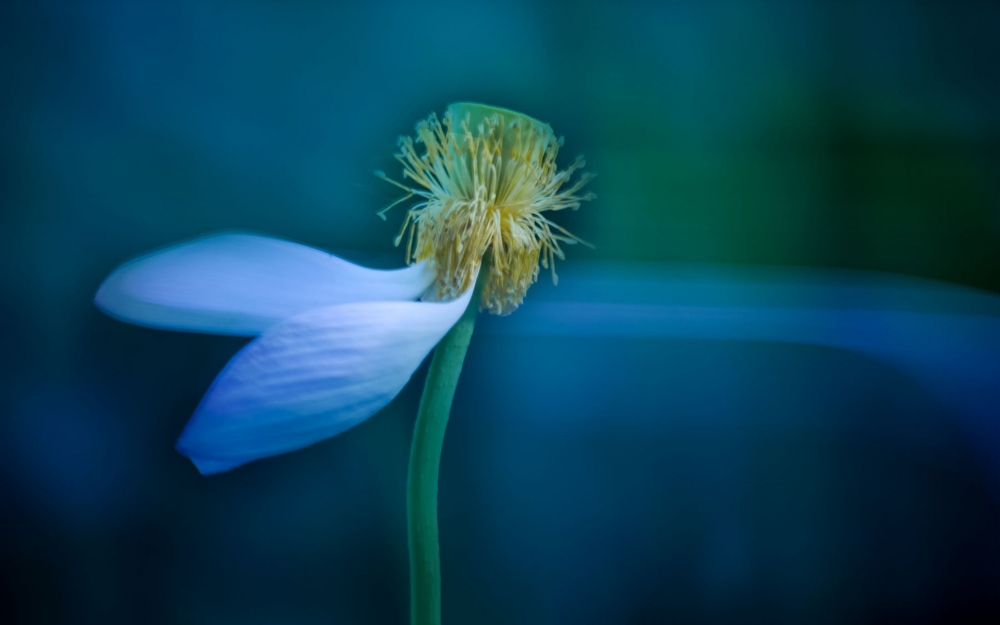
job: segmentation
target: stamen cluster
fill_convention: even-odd
[[[412,181],[413,186],[394,181],[379,173],[382,178],[404,189],[408,193],[378,214],[383,217],[391,207],[415,197],[420,200],[409,209],[395,244],[407,237],[407,262],[430,260],[438,275],[433,294],[439,299],[452,299],[469,288],[479,271],[484,254],[490,252],[490,269],[479,306],[494,314],[507,315],[519,306],[531,284],[536,281],[540,266],[551,269],[554,283],[557,279],[553,261],[565,258],[560,244],[586,243],[549,220],[542,212],[579,208],[580,202],[593,199],[593,194],[577,194],[593,175],[585,173],[568,185],[573,173],[585,165],[580,156],[566,169],[558,171],[555,160],[564,140],[556,138],[548,125],[509,110],[474,104],[454,104],[447,109],[442,122],[433,114],[416,125],[416,138],[400,137],[397,158],[403,165],[403,182]],[[417,143],[426,147],[422,155],[417,153]]]

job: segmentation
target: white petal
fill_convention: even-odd
[[[381,302],[345,304],[312,310],[270,328],[236,355],[213,383],[176,445],[180,452],[191,459],[203,474],[221,472],[260,458],[298,449],[335,435],[364,420],[386,405],[404,386],[420,363],[463,313],[472,291],[449,303]]]
[[[282,320],[311,309],[343,303],[369,301],[403,301],[417,299],[433,281],[433,275],[423,263],[403,269],[387,271],[363,268],[317,249],[283,240],[248,234],[220,234],[182,243],[132,260],[117,268],[102,284],[95,297],[95,304],[106,313],[121,320],[150,327],[189,331],[252,336]]]

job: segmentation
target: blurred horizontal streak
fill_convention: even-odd
[[[607,264],[594,264],[565,270],[558,288],[538,286],[515,316],[481,323],[483,333],[530,336],[638,337],[791,343],[847,350],[879,360],[914,378],[955,413],[991,471],[994,488],[1000,493],[1000,296],[941,282],[895,275],[821,269]]]
[[[822,268],[711,264],[594,262],[560,265],[558,287],[553,287],[543,274],[529,296],[526,305],[536,302],[562,302],[575,301],[597,303],[715,305],[767,307],[874,309],[953,313],[974,313],[1000,316],[1000,296],[977,289],[935,280],[886,273]]]

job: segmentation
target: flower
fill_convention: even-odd
[[[338,434],[374,414],[400,392],[417,367],[466,310],[484,253],[491,251],[493,260],[480,306],[502,315],[515,309],[538,274],[538,263],[548,266],[563,254],[558,244],[580,241],[539,214],[544,211],[578,207],[583,198],[574,195],[587,178],[559,191],[582,161],[559,173],[553,164],[559,144],[546,124],[503,109],[464,104],[449,107],[443,128],[434,117],[417,125],[418,140],[427,146],[426,154],[417,156],[412,139],[400,139],[405,176],[422,186],[407,193],[424,199],[409,210],[400,237],[409,228],[408,268],[387,271],[364,268],[311,247],[253,234],[227,233],[188,241],[135,259],[117,268],[101,285],[94,299],[98,308],[119,320],[155,328],[258,337],[236,354],[212,384],[179,439],[176,447],[204,474],[222,472],[256,459],[298,449]],[[456,116],[462,116],[460,137],[453,132]]]

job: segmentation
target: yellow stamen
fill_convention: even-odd
[[[585,173],[563,190],[573,174],[585,164],[581,157],[565,170],[557,170],[555,160],[563,139],[556,139],[550,126],[515,111],[473,103],[450,104],[441,123],[433,113],[416,125],[416,138],[400,137],[397,158],[403,166],[403,184],[377,172],[377,176],[405,190],[407,194],[378,213],[383,217],[390,208],[413,197],[420,200],[410,208],[394,244],[399,245],[409,228],[407,262],[429,260],[437,272],[436,295],[438,299],[454,298],[468,289],[478,272],[483,255],[490,250],[492,261],[480,306],[494,314],[507,315],[518,307],[530,285],[536,281],[540,265],[551,270],[554,283],[557,279],[553,261],[565,258],[560,244],[586,243],[544,217],[541,212],[579,208],[581,201],[592,200],[594,195],[577,193],[593,176]],[[414,145],[424,143],[425,153],[418,154]],[[415,186],[404,184],[409,179]]]

